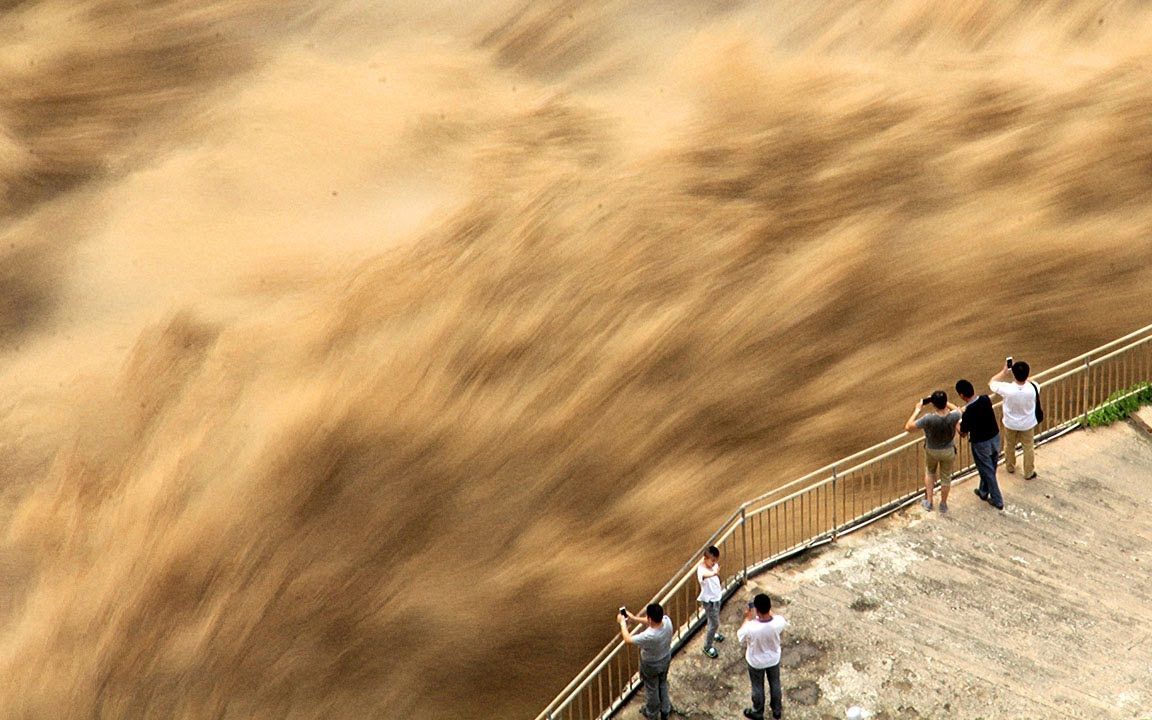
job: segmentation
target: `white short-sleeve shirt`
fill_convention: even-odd
[[[772,667],[780,663],[781,653],[781,633],[788,623],[784,617],[774,615],[771,620],[766,622],[754,619],[743,624],[737,634],[739,641],[746,644],[746,660],[751,667],[761,669]]]
[[[1003,399],[1003,421],[1005,428],[1018,431],[1028,430],[1038,425],[1035,415],[1036,399],[1036,391],[1031,381],[1021,385],[1014,382],[1005,382],[997,381],[990,383],[990,389]]]
[[[697,599],[702,602],[716,602],[721,601],[723,596],[721,583],[718,575],[707,578],[703,577],[704,573],[711,571],[704,566],[703,562],[699,562],[697,568],[697,576],[701,591]],[[719,564],[715,564],[712,570],[719,571]]]

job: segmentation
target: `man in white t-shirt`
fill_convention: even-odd
[[[723,642],[724,636],[719,633],[719,617],[723,593],[720,577],[719,550],[716,546],[708,546],[696,569],[700,592],[698,599],[704,610],[707,621],[703,652],[711,658],[718,658],[718,653],[714,646],[713,642]]]
[[[752,720],[763,720],[765,707],[764,681],[767,676],[770,690],[770,706],[773,719],[782,718],[782,696],[780,675],[781,633],[788,624],[783,617],[772,615],[770,597],[761,592],[755,596],[746,613],[744,622],[736,635],[747,648],[745,655],[750,678],[752,707],[744,709],[743,715]]]
[[[1024,479],[1029,480],[1036,478],[1034,467],[1034,438],[1037,421],[1036,412],[1039,390],[1035,384],[1028,382],[1030,370],[1028,363],[1009,358],[1005,366],[989,380],[990,390],[1004,399],[1002,408],[1004,463],[1007,473],[1015,473],[1015,456],[1017,443],[1022,444]],[[1008,382],[1010,376],[1014,381]]]
[[[667,720],[672,712],[667,679],[671,656],[671,647],[674,631],[673,624],[659,603],[650,603],[646,608],[643,616],[632,615],[622,608],[618,617],[621,635],[625,642],[640,647],[640,660],[639,671],[645,691],[646,701],[640,713],[651,720]],[[633,635],[628,632],[627,624],[629,620],[645,624],[643,631]]]

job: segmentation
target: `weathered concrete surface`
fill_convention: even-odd
[[[1038,450],[1036,481],[999,471],[1007,506],[1001,513],[976,499],[971,478],[953,488],[952,512],[945,516],[912,508],[757,578],[750,584],[766,589],[792,625],[787,634],[782,668],[786,718],[844,718],[847,707],[860,704],[875,718],[1152,718],[1152,439],[1136,422],[1100,430],[1076,432]],[[730,635],[716,661],[703,656],[700,635],[674,660],[670,681],[676,718],[738,718],[749,703],[747,675],[735,632],[743,603],[758,589],[751,586],[724,607],[722,631]],[[639,698],[635,698],[620,716],[638,718]]]

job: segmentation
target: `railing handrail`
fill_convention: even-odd
[[[746,511],[770,498],[775,499],[752,510],[751,514],[760,514],[835,481],[837,477],[862,470],[882,460],[923,442],[923,438],[909,439],[908,433],[901,433],[808,473],[741,504],[681,567],[655,595],[654,602],[665,603],[690,580],[700,556],[708,546],[726,540],[743,523]],[[1030,379],[1042,387],[1088,370],[1095,364],[1114,357],[1152,340],[1152,324],[1139,329],[1043,371],[1032,374]],[[586,687],[592,678],[604,668],[624,645],[618,635],[604,647],[548,705],[536,720],[547,720],[570,703],[572,698]],[[725,586],[726,593],[745,580],[746,566],[743,571],[734,575]],[[806,541],[815,543],[824,533],[820,533]],[[1075,426],[1075,419],[1064,424]],[[870,454],[874,456],[855,463]],[[838,525],[832,532],[842,529]],[[676,632],[684,631],[682,625]]]
[[[1152,334],[1152,325],[1147,325],[1126,335],[1097,347],[1082,354],[1032,375],[1033,379],[1040,378],[1057,373],[1070,366],[1081,363],[1085,360],[1091,361],[1092,357],[1109,349],[1143,334]],[[1096,358],[1097,361],[1105,358]]]

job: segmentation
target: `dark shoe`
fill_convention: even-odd
[[[753,708],[744,708],[743,713],[744,717],[748,718],[751,720],[763,720],[763,714],[755,712]]]
[[[990,496],[986,493],[983,492],[978,489],[974,489],[973,491],[976,496],[980,498],[980,500],[984,501],[988,501]]]
[[[704,654],[709,657],[714,659],[718,657],[718,651],[713,647],[708,647],[703,650]]]
[[[722,634],[718,633],[713,636],[713,641],[718,643],[723,642],[724,642],[725,638],[726,637]]]
[[[1003,503],[997,504],[993,503],[992,504],[990,500],[989,503],[997,510],[1001,510],[1001,512],[1004,508],[1004,504]]]
[[[1031,480],[1036,479],[1037,475],[1036,472],[1032,472],[1024,477],[1025,480]]]

